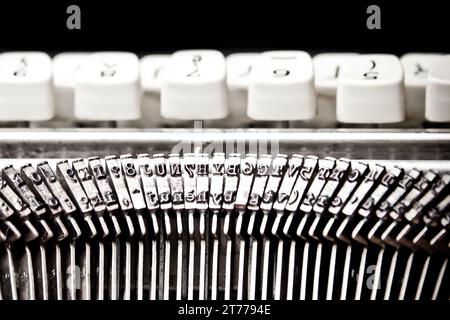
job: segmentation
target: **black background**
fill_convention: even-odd
[[[269,320],[274,319],[319,320],[326,319],[333,320],[398,319],[443,319],[448,312],[449,303],[443,302],[438,303],[426,302],[385,302],[381,301],[371,302],[327,301],[329,302],[275,301],[228,301],[224,302],[202,301],[87,301],[66,301],[62,302],[50,301],[45,302],[39,301],[19,302],[3,301],[0,305],[3,315],[23,319],[43,318],[48,319],[74,319],[79,320],[90,319],[94,320],[113,319],[126,320],[133,319],[142,320],[165,319],[189,319],[193,320],[208,319],[240,319]],[[178,315],[179,308],[184,307],[187,302],[191,306],[204,306],[222,310],[222,304],[270,304],[271,315],[223,315],[219,313],[208,318],[200,316],[184,316]]]
[[[446,7],[446,1],[431,0],[415,1],[396,0],[384,1],[375,0],[345,1],[341,0],[329,1],[302,1],[274,0],[270,1],[236,0],[211,1],[190,0],[184,1],[126,0],[113,2],[102,0],[10,1],[0,0],[0,51],[13,50],[42,50],[52,52],[66,51],[125,50],[141,53],[170,51],[189,48],[215,48],[226,52],[274,49],[300,49],[312,52],[325,51],[388,52],[398,54],[415,51],[436,52],[450,52],[450,11]],[[366,25],[366,9],[371,3],[381,6],[382,30],[367,30]],[[78,4],[81,9],[82,30],[67,30],[66,25],[66,7],[71,4]]]

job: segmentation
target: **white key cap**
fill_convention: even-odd
[[[230,113],[226,120],[228,121],[236,127],[237,124],[244,124],[251,121],[247,115],[247,97],[249,80],[249,76],[255,60],[260,54],[256,53],[235,53],[226,57],[227,73],[228,101]]]
[[[403,71],[399,60],[396,56],[384,54],[369,54],[367,55],[361,55],[351,58],[344,63],[338,80],[337,97],[337,120],[346,123],[372,124],[381,123],[392,123],[404,121],[405,113],[403,83]]]
[[[1,121],[39,121],[51,119],[54,115],[54,102],[52,80],[52,63],[50,58],[47,54],[39,52],[9,52],[0,55],[0,117]]]
[[[425,117],[428,121],[437,122],[450,122],[450,55],[445,55],[438,60],[432,67],[429,73],[427,81],[426,92]]]
[[[140,63],[140,72],[142,92],[142,113],[140,119],[131,121],[122,121],[118,122],[118,127],[125,128],[155,128],[169,126],[184,127],[191,124],[178,120],[172,120],[166,119],[161,116],[160,105],[161,77],[163,69],[170,60],[170,54],[156,54],[154,55],[147,55],[141,58]]]
[[[320,95],[332,97],[336,97],[336,93],[338,85],[338,77],[343,64],[350,59],[358,55],[357,53],[322,53],[324,54],[319,54],[313,57],[314,72],[315,82],[315,86],[316,92]]]
[[[307,124],[322,127],[333,127],[336,123],[336,93],[338,82],[338,76],[340,72],[342,64],[348,59],[357,55],[356,53],[322,53],[324,54],[319,54],[313,57],[315,88],[317,95],[317,105],[318,113],[316,117]]]
[[[141,122],[144,122],[145,126],[150,127],[156,127],[160,125],[164,122],[164,118],[162,118],[160,110],[160,101],[161,79],[162,70],[166,66],[170,59],[170,54],[165,55],[148,55],[142,58],[141,59],[141,83],[143,91],[142,108],[142,118]]]
[[[147,55],[141,58],[140,62],[141,78],[141,82],[142,88],[145,93],[160,93],[161,86],[161,82],[160,77],[163,69],[167,64],[170,60],[170,54],[163,54],[161,55]]]
[[[176,52],[173,54],[168,65],[164,68],[161,79],[161,112],[162,116],[169,119],[192,120],[222,119],[228,115],[226,84],[226,70],[225,59],[221,52],[210,50],[185,50]]]
[[[67,120],[75,120],[74,111],[74,101],[75,79],[75,75],[82,63],[89,55],[89,53],[61,53],[53,57],[53,82],[55,93],[55,118]]]
[[[141,115],[141,94],[139,60],[135,54],[123,52],[100,52],[91,54],[78,70],[75,81],[75,115],[79,120],[98,121],[108,121],[131,120],[138,119]]]
[[[163,118],[160,113],[160,103],[161,75],[163,69],[170,59],[170,54],[165,54],[163,55],[147,55],[141,58],[140,63],[140,70],[142,93],[142,114],[140,119],[135,121],[127,121],[119,124],[122,127],[132,127],[151,128],[160,127],[166,124],[169,121]]]
[[[261,54],[256,60],[251,72],[250,77],[248,93],[248,116],[255,120],[272,120],[276,121],[283,120],[303,120],[313,118],[316,114],[316,107],[313,77],[313,66],[311,57],[306,52],[298,51],[270,51]]]
[[[402,56],[401,61],[403,67],[404,73],[405,96],[406,108],[406,121],[409,123],[418,125],[423,122],[425,114],[425,90],[428,74],[432,66],[442,55],[438,54],[420,53],[410,53]]]

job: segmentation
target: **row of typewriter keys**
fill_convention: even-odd
[[[350,125],[388,125],[392,127],[421,127],[425,122],[436,125],[450,122],[450,56],[439,54],[407,54],[400,58],[387,54],[330,53],[311,56],[303,51],[269,51],[261,53],[237,53],[225,57],[221,52],[213,50],[182,50],[168,55],[148,55],[139,59],[135,54],[127,52],[66,53],[57,54],[53,59],[43,52],[8,52],[0,54],[0,122],[1,126],[21,122],[28,122],[39,127],[95,126],[113,123],[117,126],[147,128],[192,126],[192,120],[204,120],[207,127],[241,127],[275,125],[282,121],[294,127],[311,127],[326,128]]]

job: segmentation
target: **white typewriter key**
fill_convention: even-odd
[[[226,84],[226,68],[225,59],[221,52],[211,50],[187,50],[175,52],[172,56],[169,62],[166,66],[161,76],[161,115],[165,118],[183,120],[208,120],[225,118],[228,114]]]
[[[446,55],[437,60],[431,69],[427,79],[425,110],[425,119],[432,122],[450,122],[450,55]]]
[[[228,101],[230,112],[227,120],[236,127],[236,124],[244,124],[251,121],[247,115],[247,96],[250,72],[252,69],[254,61],[261,54],[255,53],[237,53],[229,55],[226,59],[227,75]]]
[[[144,92],[160,93],[161,85],[161,75],[164,68],[170,60],[170,55],[165,54],[163,55],[149,55],[142,57],[140,61],[141,79],[141,84]]]
[[[107,121],[134,120],[140,118],[141,114],[141,98],[139,61],[136,55],[132,53],[120,52],[98,52],[90,55],[86,61],[82,64],[77,73],[75,79],[75,117],[80,120],[97,121]]]
[[[53,82],[55,93],[55,118],[66,120],[75,120],[74,111],[74,100],[75,80],[75,76],[82,63],[84,62],[89,55],[88,53],[62,53],[57,55],[53,59]]]
[[[392,55],[382,54],[373,54],[369,55],[361,55],[351,58],[344,63],[338,80],[337,97],[337,121],[345,123],[368,124],[389,123],[394,123],[403,121],[405,117],[404,97],[403,88],[403,74],[402,67],[398,58]]]
[[[250,74],[248,94],[248,106],[247,113],[249,117],[255,120],[277,121],[292,120],[301,120],[312,119],[316,114],[316,105],[314,87],[314,74],[312,60],[308,53],[300,51],[270,51],[263,53],[256,59]]]
[[[332,126],[336,125],[336,93],[338,82],[338,77],[343,63],[350,58],[356,56],[356,53],[322,53],[324,54],[319,54],[313,57],[315,90],[317,94],[317,116],[308,123],[312,125],[316,125],[321,127]]]
[[[47,54],[40,52],[8,52],[0,55],[0,121],[40,121],[52,119],[54,115],[53,87],[52,84],[52,63],[50,58]]]
[[[119,123],[119,127],[136,127],[147,128],[160,127],[170,123],[170,120],[164,119],[160,113],[160,100],[161,78],[162,71],[163,69],[170,59],[170,55],[166,54],[160,55],[154,54],[156,55],[147,55],[141,58],[140,63],[140,77],[142,92],[142,114],[140,119],[133,121],[126,121]]]
[[[401,61],[404,72],[405,99],[406,107],[406,120],[409,125],[419,125],[424,120],[425,112],[425,89],[429,72],[432,66],[442,55],[438,54],[422,53],[411,53],[401,56]]]

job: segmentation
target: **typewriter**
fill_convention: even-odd
[[[74,50],[58,50],[58,44],[42,50],[26,50],[13,38],[0,55],[0,294],[2,300],[402,300],[449,300],[450,288],[450,50],[411,46],[406,50],[360,50],[356,47],[327,50],[313,41],[304,49],[284,44],[242,50],[211,44],[208,49],[198,41],[198,49],[187,49],[182,38],[199,25],[197,21],[176,37],[182,45],[174,49],[168,45],[162,50],[126,43],[117,50],[94,50],[78,41]],[[30,35],[54,29],[50,22]],[[373,30],[378,45],[385,39]],[[78,31],[61,31],[65,36]],[[344,22],[340,32],[350,26]]]

